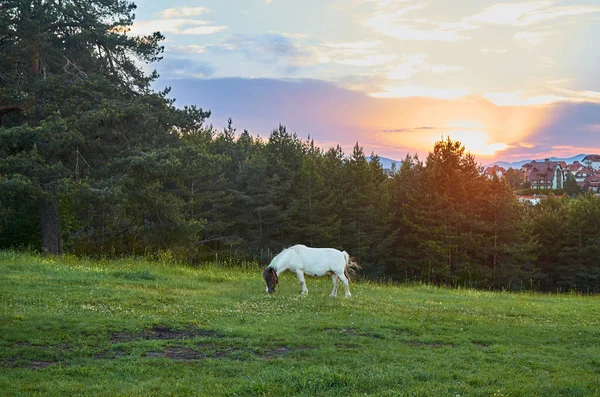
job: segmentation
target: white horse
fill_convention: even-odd
[[[330,275],[334,283],[334,287],[330,296],[335,297],[337,293],[338,279],[344,284],[346,298],[350,297],[348,270],[354,273],[354,269],[360,269],[357,263],[351,258],[347,252],[329,248],[312,248],[301,245],[295,245],[280,252],[265,269],[263,273],[263,277],[266,282],[266,292],[270,294],[275,291],[275,288],[278,283],[278,275],[286,270],[295,271],[302,288],[301,294],[304,295],[308,293],[305,281],[304,274],[312,276],[319,276]]]

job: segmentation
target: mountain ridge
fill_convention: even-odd
[[[401,161],[379,156],[378,155],[379,161],[382,166],[382,168],[386,169],[390,169],[392,168],[392,164],[395,164],[397,170],[401,165]],[[367,155],[366,159],[369,163],[370,162],[372,157]]]
[[[513,162],[501,161],[496,161],[484,166],[487,167],[497,165],[502,167],[506,169],[511,168],[521,168],[525,164],[535,160],[536,161],[545,161],[545,157],[541,159],[536,159],[522,160]],[[583,158],[584,158],[590,154],[580,154],[570,157],[550,157],[549,160],[552,161],[563,161],[567,163],[567,164],[571,164],[576,161],[582,162]]]
[[[545,161],[545,157],[540,159],[528,159],[511,162],[499,160],[482,166],[487,167],[496,165],[500,166],[506,169],[511,168],[517,169],[523,167],[521,166],[532,161]],[[568,157],[550,157],[549,160],[552,161],[563,161],[567,163],[567,164],[571,164],[576,161],[582,162],[583,158],[591,154],[579,154],[574,156]],[[389,158],[383,157],[378,156],[381,164],[384,169],[391,169],[394,163],[398,169],[400,166],[402,161]],[[367,161],[371,161],[371,156],[366,157]]]

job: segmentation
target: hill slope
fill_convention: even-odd
[[[397,169],[401,166],[401,161],[396,160],[384,157],[379,157],[379,160],[381,164],[384,169],[391,169],[393,165],[394,163]],[[371,161],[371,156],[367,157],[367,161]]]
[[[533,160],[521,160],[519,161],[513,162],[497,161],[493,163],[486,165],[486,167],[489,166],[498,165],[506,169],[511,168],[517,169],[521,168],[525,164],[530,162]],[[550,161],[564,161],[568,164],[571,164],[576,161],[582,162],[583,158],[587,156],[586,154],[581,154],[567,158],[563,158],[553,157],[549,158]],[[546,159],[536,159],[536,161],[543,161]]]
[[[309,295],[301,298],[295,275],[282,275],[277,294],[266,296],[260,268],[250,266],[245,269],[222,268],[210,265],[198,268],[131,260],[97,262],[66,257],[62,260],[0,251],[1,294],[0,331],[2,338],[0,384],[5,395],[88,395],[199,395],[222,396],[245,395],[285,396],[396,395],[503,395],[520,396],[599,395],[599,319],[597,315],[599,297],[563,296],[450,290],[424,286],[391,286],[366,283],[351,284],[353,299],[328,298],[332,282],[325,278],[308,278]]]

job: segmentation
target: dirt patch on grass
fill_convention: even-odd
[[[246,348],[237,348],[233,347],[224,349],[209,349],[202,351],[187,347],[173,346],[160,351],[149,351],[143,355],[147,357],[160,358],[166,358],[174,360],[189,361],[200,360],[209,358],[212,359],[221,359],[225,358],[244,361],[249,358],[254,357],[265,359],[272,359],[282,357],[290,353],[303,350],[309,350],[314,348],[308,347],[296,347],[292,348],[283,346],[274,348],[259,349],[259,351]]]
[[[214,359],[228,358],[234,360],[247,360],[253,357],[271,359],[284,356],[294,351],[313,349],[312,347],[289,347],[285,346],[257,348],[226,346],[222,342],[223,335],[215,331],[195,328],[175,329],[162,326],[157,326],[137,332],[116,332],[110,335],[110,339],[113,344],[131,342],[141,340],[159,340],[170,341],[191,339],[201,337],[212,339],[219,338],[219,342],[210,340],[196,343],[186,343],[186,346],[175,346],[170,342],[171,346],[143,353],[144,357],[163,358],[186,361],[200,360],[209,358]],[[122,350],[117,350],[113,348],[99,352],[95,355],[95,359],[110,359],[130,355]]]
[[[137,332],[127,332],[127,331],[112,333],[110,339],[112,343],[126,342],[137,340],[165,340],[192,339],[198,337],[220,338],[223,336],[217,332],[210,330],[206,330],[194,328],[178,329],[173,329],[162,326],[155,326],[155,327],[145,330]]]
[[[5,365],[14,368],[25,368],[33,370],[46,368],[58,364],[64,365],[64,359],[74,349],[63,343],[52,345],[39,345],[26,342],[17,342],[12,345],[13,348],[22,349],[28,349],[28,353],[19,352],[11,358],[0,361],[0,365]],[[23,357],[32,356],[31,349],[37,352],[41,359],[35,359],[25,358]]]
[[[8,362],[8,366],[12,368],[25,368],[31,370],[35,370],[47,368],[54,365],[58,364],[58,362],[54,361],[30,360],[26,360],[18,358],[13,358]]]
[[[33,370],[46,368],[51,366],[57,364],[56,362],[43,361],[39,361],[35,360],[34,361],[30,361],[28,365],[27,364],[27,368]]]
[[[170,347],[162,351],[150,351],[145,354],[146,357],[165,358],[176,360],[188,361],[193,360],[198,360],[203,359],[207,357],[204,353],[194,350],[190,348],[182,347]]]
[[[13,343],[13,347],[21,348],[25,347],[30,348],[46,351],[51,350],[55,350],[59,352],[68,352],[73,350],[71,347],[64,343],[60,343],[55,345],[40,345],[34,344],[27,342],[19,342],[14,344]]]

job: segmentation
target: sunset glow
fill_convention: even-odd
[[[147,34],[159,29],[166,37],[166,58],[156,66],[161,76],[156,87],[172,86],[179,105],[194,104],[212,111],[211,123],[220,129],[230,116],[237,127],[265,137],[281,122],[303,137],[311,136],[320,145],[340,144],[347,152],[358,140],[368,154],[372,151],[387,157],[402,158],[408,153],[426,154],[441,135],[459,140],[484,163],[496,159],[514,160],[577,151],[600,153],[600,140],[595,136],[600,120],[600,68],[596,36],[600,37],[600,4],[590,0],[556,0],[512,2],[484,1],[475,2],[359,0],[274,0],[171,2],[168,7],[154,0],[137,1],[139,13],[131,34]]]

